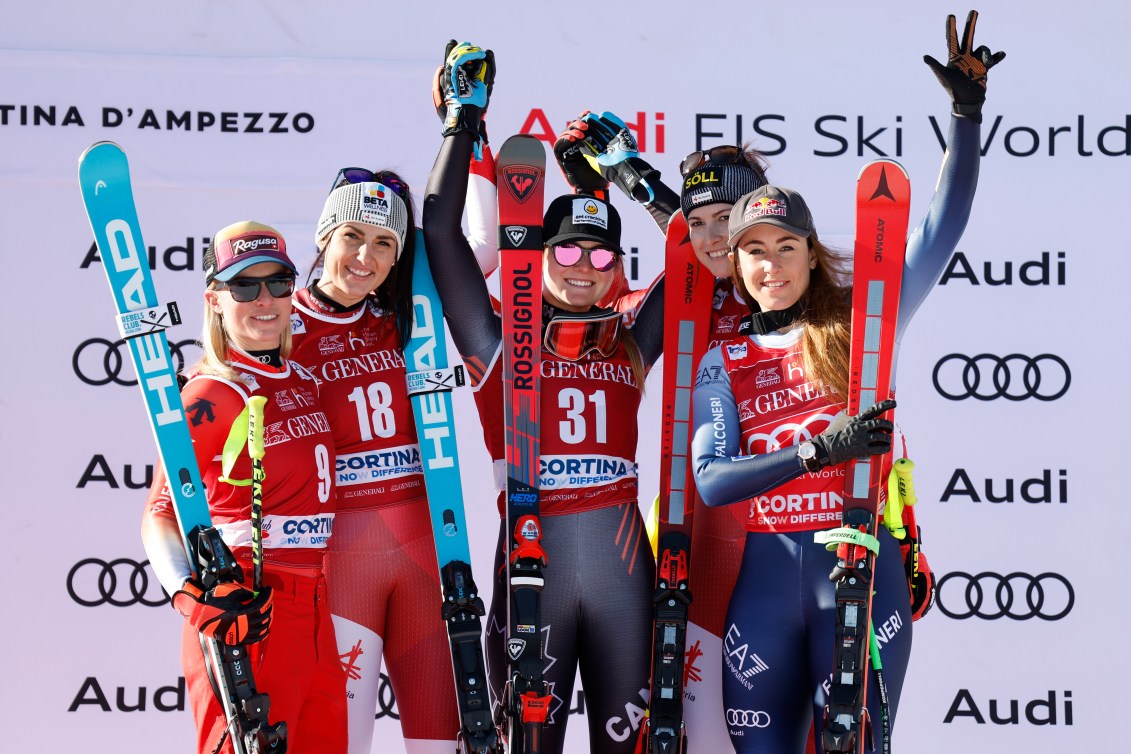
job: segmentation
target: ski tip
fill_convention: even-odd
[[[85,149],[80,156],[79,160],[80,162],[84,160],[95,151],[109,149],[124,153],[124,151],[120,145],[112,141],[106,140],[94,143]]]
[[[906,178],[908,174],[905,168],[898,162],[889,158],[880,158],[867,163],[860,169],[857,179],[862,178],[867,172],[883,168],[897,170]]]
[[[516,156],[527,159],[539,156],[541,160],[545,161],[545,148],[541,140],[529,134],[515,134],[506,139],[496,156],[496,161]]]
[[[689,228],[681,210],[678,210],[670,217],[665,236],[667,246],[680,246],[690,243]]]

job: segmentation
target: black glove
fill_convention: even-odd
[[[581,117],[588,124],[584,142],[588,149],[588,161],[606,179],[615,184],[628,196],[638,203],[649,205],[655,198],[655,193],[648,180],[659,181],[660,173],[639,157],[638,146],[626,124],[613,113],[607,111],[597,115],[589,112]]]
[[[450,40],[445,49],[444,65],[438,70],[433,86],[433,98],[436,109],[444,125],[443,136],[460,131],[467,131],[479,138],[481,121],[487,109],[493,86],[495,71],[493,51],[485,50],[466,42],[462,43]]]
[[[271,623],[273,607],[272,592],[269,587],[262,588],[257,596],[237,583],[222,582],[205,592],[196,580],[189,580],[172,596],[172,604],[200,633],[229,645],[248,644],[259,642],[266,637]]]
[[[812,440],[817,450],[817,459],[820,468],[837,465],[853,459],[888,453],[892,446],[892,434],[894,427],[891,420],[876,418],[897,406],[894,398],[882,401],[854,417],[843,414],[838,415],[824,432]]]
[[[586,116],[590,115],[590,111],[586,110],[567,126],[565,130],[559,135],[554,145],[554,154],[563,176],[576,193],[592,195],[606,200],[609,182],[594,166],[590,161],[585,159],[585,153],[592,154],[592,148],[585,143],[589,126]]]
[[[978,15],[977,11],[970,11],[966,21],[961,46],[957,36],[955,15],[948,16],[947,29],[948,63],[944,66],[928,54],[924,56],[924,60],[932,70],[953,101],[953,113],[967,117],[977,123],[981,123],[981,109],[986,97],[987,75],[988,69],[1002,61],[1007,55],[1003,52],[992,53],[985,45],[974,48],[974,32]]]

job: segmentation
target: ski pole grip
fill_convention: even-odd
[[[264,433],[263,429],[264,407],[267,399],[263,396],[252,396],[248,402],[248,448],[249,456],[255,460],[262,460],[264,456]]]
[[[912,474],[915,466],[914,462],[910,459],[905,457],[897,460],[893,463],[893,471],[898,476],[899,492],[904,504],[908,506],[913,506],[918,501],[914,489]]]

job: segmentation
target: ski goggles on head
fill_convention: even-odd
[[[680,163],[680,170],[681,176],[686,177],[694,170],[708,163],[721,164],[748,164],[744,152],[740,147],[732,145],[721,145],[709,149],[692,152]]]
[[[606,359],[615,353],[620,341],[620,331],[621,313],[612,310],[600,309],[595,311],[578,313],[566,312],[557,312],[544,326],[543,346],[546,351],[567,361],[576,361],[591,352],[596,352]]]
[[[393,190],[393,192],[403,199],[409,193],[407,185],[387,171],[383,171],[376,173],[365,168],[355,167],[349,167],[340,169],[329,191],[332,191],[346,185],[373,182],[380,183]]]
[[[617,252],[604,247],[598,247],[588,250],[574,244],[565,243],[552,246],[555,261],[562,267],[571,267],[577,264],[581,259],[583,254],[587,254],[590,266],[595,270],[602,272],[610,270],[615,266],[617,258]]]
[[[245,303],[254,301],[259,297],[262,285],[266,285],[269,294],[274,298],[284,298],[292,295],[295,287],[295,276],[291,274],[279,274],[265,277],[238,277],[226,282],[217,282],[214,290],[228,290],[236,302]]]

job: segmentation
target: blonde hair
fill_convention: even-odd
[[[832,394],[841,401],[847,400],[850,344],[851,340],[851,287],[842,282],[851,278],[851,259],[846,253],[829,247],[820,242],[814,229],[808,239],[808,249],[814,253],[816,264],[810,275],[809,285],[802,299],[803,310],[797,321],[803,328],[800,346],[805,371],[809,378],[828,387]],[[741,252],[737,250],[732,254],[732,275],[736,288],[752,312],[759,312],[760,308],[745,286],[738,268],[738,256]]]
[[[230,354],[230,338],[225,328],[222,315],[214,310],[206,299],[204,306],[203,325],[201,340],[203,355],[192,370],[196,374],[210,375],[241,384],[246,384],[238,371],[229,364]],[[291,329],[289,325],[284,329],[280,341],[280,354],[284,359],[288,358],[292,350],[293,344]],[[211,285],[208,290],[215,290]]]

